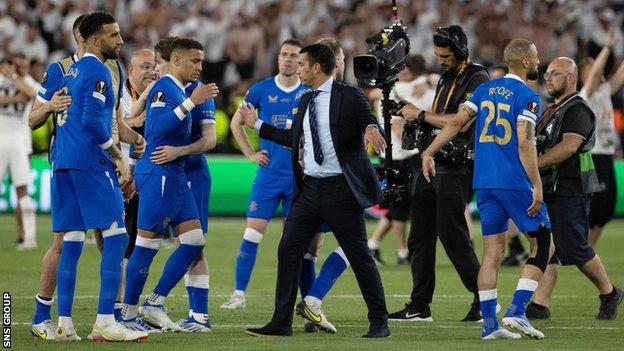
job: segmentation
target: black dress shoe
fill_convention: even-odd
[[[261,328],[249,328],[245,331],[247,335],[260,337],[267,336],[292,336],[292,327],[288,326],[275,326],[270,324],[270,323]]]
[[[361,337],[365,338],[387,338],[391,337],[391,334],[389,329],[387,325],[383,325],[385,326],[377,327],[370,327],[369,332]]]

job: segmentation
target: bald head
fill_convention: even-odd
[[[553,97],[556,101],[563,98],[576,91],[576,87],[578,78],[578,68],[574,60],[567,57],[558,57],[550,63],[544,76],[546,80],[546,89],[549,95]]]
[[[566,57],[559,57],[550,62],[549,68],[555,69],[561,71],[563,71],[572,75],[576,78],[578,77],[578,68],[574,60],[570,58]]]
[[[507,44],[504,50],[504,61],[509,68],[509,72],[531,80],[537,79],[538,73],[539,60],[536,47],[534,43],[525,39],[514,39]]]
[[[128,68],[128,72],[130,83],[138,94],[142,93],[145,89],[155,78],[155,55],[153,51],[149,49],[140,49],[133,54]]]

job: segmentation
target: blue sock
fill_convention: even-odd
[[[193,312],[196,313],[208,314],[208,305],[209,293],[209,289],[205,288],[194,288],[194,307]]]
[[[490,332],[499,328],[499,324],[496,316],[497,296],[497,292],[496,288],[491,290],[479,291],[479,296],[481,311],[483,319],[483,329],[484,335]]]
[[[525,278],[520,278],[518,284],[517,288],[513,296],[512,302],[509,307],[505,315],[506,316],[523,316],[526,311],[526,307],[538,285],[537,281]]]
[[[176,284],[181,280],[191,264],[196,258],[203,248],[203,245],[190,245],[181,243],[170,256],[165,265],[161,277],[154,290],[155,294],[166,297]]]
[[[315,268],[316,257],[309,253],[306,253],[302,259],[302,267],[300,275],[299,284],[302,299],[307,296],[314,283],[316,279]]]
[[[196,306],[195,305],[195,300],[194,296],[195,292],[195,287],[189,286],[185,286],[185,287],[187,291],[189,306],[189,311],[194,310]]]
[[[244,239],[241,244],[236,260],[235,285],[235,290],[246,291],[252,272],[255,263],[259,242],[254,242]]]
[[[103,247],[100,268],[100,290],[98,304],[98,314],[102,314],[109,315],[114,314],[114,310],[115,302],[121,281],[121,263],[123,259],[129,239],[127,233],[125,233],[108,236],[103,238]]]
[[[154,257],[158,251],[157,249],[145,247],[140,245],[141,237],[137,237],[137,245],[136,245],[126,267],[126,283],[124,295],[124,304],[133,305],[137,305],[139,301],[140,295],[144,288],[144,286],[148,276],[149,269]]]
[[[51,314],[50,312],[53,300],[45,300],[37,295],[35,297],[35,313],[32,320],[32,324],[37,324],[41,323],[46,320],[51,320]]]
[[[77,272],[77,264],[82,251],[84,238],[84,233],[72,232],[65,233],[65,240],[70,235],[75,234],[77,241],[73,241],[63,240],[61,255],[58,265],[57,272],[57,284],[58,316],[63,317],[71,317],[71,312],[73,304]]]
[[[310,296],[323,300],[326,295],[333,286],[340,275],[346,270],[347,266],[346,258],[342,258],[344,254],[341,248],[338,248],[327,257],[315,282],[308,294]]]

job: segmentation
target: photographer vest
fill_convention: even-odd
[[[489,80],[489,76],[485,67],[481,65],[466,61],[453,72],[445,72],[438,81],[435,98],[432,107],[432,112],[440,114],[449,114],[457,112],[460,105],[468,99],[479,85]],[[447,171],[464,173],[472,170],[471,156],[474,149],[474,124],[466,131],[460,133],[439,152],[435,156],[439,170],[443,172]],[[430,145],[433,140],[441,130],[425,123],[422,127],[418,139],[418,146],[421,151]]]
[[[536,128],[536,137],[538,154],[543,154],[547,152],[560,142],[561,130],[566,113],[573,107],[578,105],[582,106],[591,112],[591,110],[585,101],[576,92],[559,104],[552,113],[545,112],[538,124]],[[601,190],[594,166],[591,151],[595,143],[595,117],[592,111],[592,129],[589,138],[586,139],[573,156],[561,163],[569,162],[572,158],[578,158],[579,162],[579,169],[576,170],[581,183],[582,192],[587,195],[599,192]],[[540,170],[544,194],[554,194],[557,190],[557,183],[559,179],[559,170],[562,164],[556,164]]]

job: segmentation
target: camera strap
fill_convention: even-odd
[[[458,84],[459,79],[463,74],[466,69],[470,64],[470,60],[466,60],[460,64],[457,70],[457,73],[454,78],[453,82],[448,90],[448,95],[447,93],[445,104],[441,112],[438,106],[438,102],[441,96],[444,89],[442,87],[444,83],[442,78],[438,84],[439,84],[436,95],[434,99],[433,105],[434,113],[445,113],[448,106],[451,98],[454,94]]]

